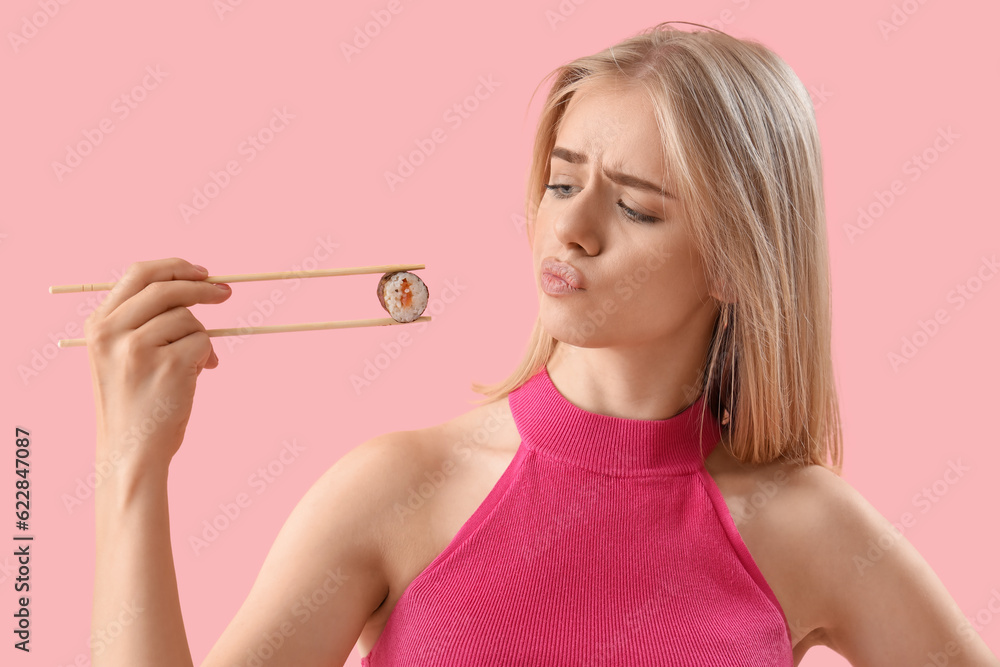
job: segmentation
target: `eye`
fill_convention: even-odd
[[[627,206],[619,199],[618,205],[624,212],[626,216],[637,222],[650,223],[657,222],[658,218],[637,212]]]
[[[619,200],[617,204],[625,216],[631,220],[636,222],[647,223],[653,223],[659,221],[659,219],[636,211],[625,205],[623,201]],[[559,199],[564,199],[568,198],[572,195],[565,190],[571,189],[575,186],[555,184],[546,184],[545,187],[553,196]]]
[[[562,199],[563,198],[568,198],[570,195],[561,189],[566,188],[572,188],[573,186],[566,185],[546,184],[545,186],[549,192],[551,192],[554,197]]]

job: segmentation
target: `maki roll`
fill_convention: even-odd
[[[412,322],[421,316],[428,303],[428,291],[426,286],[419,277],[412,273],[404,271],[385,273],[380,280],[377,287],[377,293],[380,304],[395,321],[403,323]]]

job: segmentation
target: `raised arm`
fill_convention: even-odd
[[[198,303],[219,303],[230,293],[202,280],[207,274],[181,259],[135,263],[85,324],[97,416],[97,460],[112,463],[113,473],[96,489],[96,563],[92,625],[92,664],[97,667],[176,667],[193,664],[182,617],[170,542],[167,485],[169,463],[181,444],[192,407],[196,379],[202,370],[219,364],[203,327],[186,307]],[[379,482],[398,458],[393,449],[404,436],[390,434],[368,442],[347,454],[317,481],[294,510],[274,543],[247,601],[203,664],[212,665],[246,664],[250,653],[273,654],[263,663],[271,667],[343,664],[367,619],[388,593],[381,559],[385,548],[379,520],[384,503]]]
[[[94,667],[178,667],[192,664],[180,608],[170,543],[167,504],[167,474],[169,463],[180,446],[190,414],[197,377],[204,368],[213,368],[219,364],[203,327],[186,307],[198,303],[220,303],[230,292],[203,281],[207,274],[184,260],[172,259],[134,263],[98,308],[86,319],[85,330],[92,376],[97,428],[96,461],[111,464],[112,472],[95,491],[96,555],[92,624],[91,656]]]

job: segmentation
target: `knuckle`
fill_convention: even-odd
[[[194,331],[204,331],[205,329],[201,322],[197,319],[188,307],[184,306],[176,306],[170,310],[171,316],[186,324],[188,328],[190,328]]]
[[[92,321],[89,317],[85,325],[85,339],[88,345],[97,350],[102,350],[106,348],[110,341],[111,335],[106,325],[102,322]]]
[[[148,262],[140,261],[132,262],[128,267],[126,271],[125,276],[131,279],[136,279],[142,276],[146,269]]]
[[[141,285],[145,282],[143,277],[144,271],[141,265],[143,262],[134,262],[127,267],[125,272],[122,276],[116,283],[114,290],[120,290],[133,285]]]
[[[155,281],[147,284],[145,288],[151,295],[157,298],[161,297],[168,287],[166,283],[161,281]]]
[[[191,263],[177,256],[173,256],[164,260],[162,263],[170,266],[175,271],[185,271],[191,264]]]
[[[123,336],[121,342],[121,348],[126,357],[130,358],[136,356],[143,343],[135,332],[131,332]]]

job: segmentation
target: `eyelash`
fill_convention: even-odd
[[[623,211],[627,217],[636,222],[645,223],[653,223],[658,221],[658,218],[637,212],[627,206],[622,201],[618,201],[618,205]],[[545,187],[555,197],[561,199],[568,198],[570,195],[561,191],[560,188],[570,188],[575,186],[553,184],[546,184]]]

